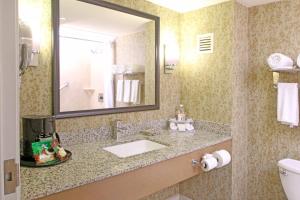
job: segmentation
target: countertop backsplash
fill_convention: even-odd
[[[133,123],[118,121],[113,122],[111,126],[102,126],[98,128],[86,129],[82,129],[77,131],[67,132],[59,132],[60,139],[63,146],[69,146],[76,145],[82,143],[87,143],[106,140],[114,138],[115,139],[121,139],[128,136],[138,134],[142,131],[151,129],[158,130],[168,130],[168,120],[163,119],[161,120],[154,120],[145,122]],[[203,130],[216,133],[222,134],[227,133],[231,133],[231,126],[227,124],[221,124],[213,122],[198,120],[194,120],[194,126],[196,130]]]
[[[227,133],[231,133],[231,125],[229,124],[223,124],[214,122],[199,120],[195,120],[194,125],[195,129],[198,130],[205,130],[211,132],[216,132],[222,134]]]
[[[112,138],[112,133],[113,131],[112,126],[101,126],[103,127],[86,129],[81,129],[77,131],[67,132],[58,132],[62,146],[69,146],[76,145],[82,143],[88,143],[92,142],[99,141],[107,140]]]

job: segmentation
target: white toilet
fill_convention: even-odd
[[[300,161],[291,159],[283,159],[278,162],[279,171],[280,175],[281,182],[288,200],[299,200],[300,198]]]

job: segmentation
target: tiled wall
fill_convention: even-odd
[[[166,200],[166,199],[178,194],[179,194],[179,186],[178,184],[173,186],[172,186],[162,190],[162,191],[156,193],[142,199],[140,200]]]
[[[180,194],[185,196],[194,200],[231,200],[231,164],[225,167],[220,169],[214,169],[208,173],[204,173],[198,176],[196,176],[184,182],[180,183],[179,188]]]
[[[88,128],[94,128],[98,127],[102,125],[108,125],[112,120],[119,119],[127,121],[146,121],[150,119],[154,119],[167,118],[173,116],[175,111],[175,107],[179,104],[179,93],[180,89],[179,84],[179,75],[180,74],[176,73],[171,76],[163,74],[163,59],[162,48],[165,41],[171,37],[175,42],[179,40],[179,14],[175,12],[169,10],[155,5],[146,1],[140,0],[139,1],[133,0],[120,1],[118,0],[109,0],[109,2],[115,3],[124,6],[135,9],[155,15],[159,16],[161,21],[160,40],[161,47],[160,56],[161,60],[160,93],[160,110],[143,112],[127,113],[110,115],[90,117],[68,119],[58,120],[57,125],[58,130],[65,131],[73,130],[79,129],[83,127]]]
[[[233,101],[232,112],[232,121],[231,125],[232,131],[232,178],[232,200],[245,200],[247,196],[247,177],[248,173],[247,162],[244,161],[247,160],[247,90],[248,58],[248,9],[245,7],[235,2],[234,9],[234,17],[233,40],[233,58],[232,81],[232,97]]]
[[[250,55],[249,63],[248,86],[249,90],[248,105],[248,124],[249,128],[248,139],[248,147],[249,151],[248,160],[249,167],[248,184],[248,200],[255,200],[265,199],[280,200],[286,199],[280,182],[277,165],[278,160],[288,157],[296,159],[300,159],[300,147],[299,143],[300,139],[300,128],[291,129],[284,125],[280,125],[276,120],[276,112],[277,90],[273,88],[272,74],[268,69],[266,62],[266,58],[272,53],[279,52],[286,54],[296,59],[300,51],[300,22],[299,18],[300,12],[300,0],[287,0],[262,6],[254,7],[249,9],[249,57]],[[297,78],[297,75],[286,75],[291,79]]]
[[[296,0],[289,0],[251,8],[248,10],[242,6],[230,2],[188,13],[181,16],[179,14],[144,1],[126,0],[127,1],[110,0],[114,2],[136,9],[148,12],[161,17],[161,45],[170,37],[178,42],[181,31],[181,64],[173,75],[163,75],[161,55],[161,109],[157,111],[68,119],[58,121],[57,128],[61,131],[68,131],[83,128],[94,128],[109,124],[112,119],[123,119],[129,121],[143,121],[168,117],[174,114],[175,106],[179,104],[180,89],[182,93],[182,101],[193,118],[224,123],[232,123],[233,142],[232,183],[232,199],[243,199],[256,200],[264,199],[281,200],[285,198],[281,185],[276,164],[278,160],[287,157],[300,159],[299,150],[300,133],[299,128],[291,129],[276,122],[276,97],[277,91],[273,87],[272,73],[269,72],[265,61],[268,55],[274,52],[280,52],[290,55],[295,59],[300,51],[300,23],[299,19],[300,9],[300,2]],[[40,67],[28,70],[22,78],[21,91],[21,114],[51,114],[51,97],[52,93],[51,82],[51,39],[50,0],[38,1],[44,10],[42,20],[47,23],[42,26],[43,36],[41,47]],[[196,177],[180,185],[180,191],[188,196],[197,196],[202,189],[197,189],[198,183],[207,184],[212,187],[222,180],[231,184],[230,176],[231,172],[231,167],[221,174],[217,171],[205,177]],[[195,53],[196,34],[215,31],[216,48],[214,55],[199,55]],[[249,41],[249,68],[242,66],[247,66],[247,38]],[[220,187],[225,191],[228,199],[229,189]],[[217,194],[213,192],[215,199],[223,199]],[[183,81],[181,89],[179,84],[180,74]],[[291,79],[299,78],[296,75],[291,75]],[[209,16],[213,16],[214,20],[208,20]],[[38,2],[31,0],[21,0],[31,2]]]
[[[145,76],[150,76],[154,77],[154,74],[148,74],[146,68],[153,68],[155,64],[149,65],[146,61],[146,57],[149,56],[155,59],[154,47],[150,48],[152,49],[146,47],[146,42],[149,40],[154,40],[153,37],[146,38],[146,34],[147,30],[141,30],[141,31],[120,36],[116,38],[115,43],[115,58],[117,66],[129,66],[133,72],[142,72],[144,73],[125,75],[115,75],[114,77],[115,85],[118,85],[117,80],[139,80],[141,85],[140,93],[141,97],[140,102],[141,104],[145,104],[145,99],[148,99],[146,95],[148,95],[149,91],[145,92],[145,87],[154,82],[145,82]],[[116,101],[116,106],[121,107],[125,107],[130,106],[131,103],[126,102],[122,102]],[[151,103],[155,105],[155,99],[152,99]]]
[[[233,78],[232,73],[233,67],[233,23],[234,3],[231,1],[190,12],[181,15],[181,66],[180,71],[182,76],[181,83],[181,99],[186,108],[188,113],[192,118],[230,124],[231,123],[232,103],[232,84]],[[231,165],[224,168],[205,173],[181,183],[179,187],[180,193],[194,200],[227,200],[231,199],[232,190],[231,185]],[[197,34],[214,33],[214,53],[201,55],[196,51],[197,43]]]
[[[35,68],[31,68],[23,75],[21,85],[21,105],[21,116],[28,115],[48,115],[52,114],[52,71],[51,36],[51,0],[21,0],[19,4],[30,5],[42,10],[41,27],[42,32],[41,45],[40,66]],[[175,112],[175,107],[179,105],[179,97],[180,93],[179,80],[179,73],[177,72],[171,75],[165,75],[163,72],[163,52],[161,48],[160,52],[161,63],[160,78],[160,102],[161,100],[160,110],[143,112],[129,113],[110,115],[57,120],[57,131],[68,131],[91,128],[97,128],[108,125],[115,119],[120,119],[126,121],[142,122],[157,119],[164,119],[173,116]],[[152,14],[160,17],[160,36],[161,46],[162,47],[166,40],[179,43],[179,13],[177,13],[142,0],[128,0],[124,1],[114,0],[108,0],[111,2]],[[161,200],[174,195],[178,192],[178,185],[176,185],[155,194],[146,199],[157,200]],[[146,45],[152,45],[150,42]]]
[[[141,65],[145,68],[146,47],[145,43],[147,40],[151,40],[153,38],[146,38],[146,32],[145,30],[141,30],[141,31],[128,34],[117,37],[115,42],[116,48],[116,53],[115,51],[116,57],[116,64],[119,65],[126,65],[131,67],[134,65]]]
[[[41,30],[42,30],[40,63],[40,67],[29,69],[22,78],[21,89],[21,116],[27,115],[38,114],[46,115],[52,113],[52,65],[51,61],[52,57],[51,52],[51,0],[43,0],[39,1],[29,0],[20,0],[21,4],[33,5],[42,10]],[[161,47],[160,56],[161,60],[160,91],[160,110],[143,112],[128,113],[111,115],[88,117],[75,118],[69,119],[57,120],[57,131],[65,131],[76,130],[84,128],[96,128],[104,125],[108,125],[115,119],[119,119],[127,121],[146,121],[150,119],[156,119],[167,118],[173,116],[175,112],[175,108],[179,103],[179,95],[180,91],[179,80],[179,74],[177,71],[172,75],[165,75],[163,72],[163,58],[162,49]],[[146,1],[140,0],[139,1],[133,0],[120,1],[118,0],[109,0],[109,2],[115,3],[155,15],[159,16],[161,21],[160,43],[162,47],[165,42],[170,40],[179,43],[179,13],[160,7]]]
[[[19,0],[19,7],[26,8],[26,7],[33,8],[35,12],[39,11],[40,18],[35,17],[37,23],[41,25],[40,53],[39,58],[39,67],[29,68],[21,78],[20,101],[20,108],[21,116],[28,115],[47,115],[52,113],[52,97],[51,99],[52,91],[52,82],[51,49],[51,0],[43,0],[39,1],[33,0]],[[32,11],[25,10],[25,12],[34,12]]]
[[[187,62],[183,69],[189,73],[183,73],[185,79],[189,79],[190,70],[197,71],[198,61],[202,64],[203,69],[198,72],[198,75],[202,75],[201,81],[204,78],[209,86],[208,88],[204,84],[201,91],[206,91],[213,88],[213,93],[207,94],[210,98],[205,99],[206,107],[210,101],[214,101],[214,107],[208,108],[215,108],[218,103],[222,103],[221,110],[205,110],[203,106],[198,111],[204,110],[203,115],[199,116],[200,119],[228,123],[230,122],[230,105],[231,97],[224,91],[231,91],[230,84],[230,71],[229,67],[231,60],[231,56],[223,51],[231,51],[231,47],[232,43],[229,35],[232,31],[230,27],[232,24],[232,3],[227,3],[187,14],[182,16],[183,27],[187,30],[191,30],[194,40],[197,33],[203,33],[216,30],[215,34],[216,40],[216,55],[220,53],[219,59],[213,56],[201,56],[195,55],[196,63],[192,64],[190,69]],[[41,66],[31,69],[22,77],[21,104],[22,115],[35,114],[52,114],[52,99],[51,74],[52,70],[51,61],[51,23],[50,0],[43,0],[38,2],[43,9],[42,28],[45,37],[41,40],[42,44],[40,59],[41,59]],[[160,110],[135,113],[88,117],[59,120],[57,122],[57,129],[60,131],[67,131],[76,130],[84,128],[97,128],[104,125],[109,125],[112,120],[117,119],[122,119],[128,121],[145,121],[151,119],[158,119],[170,117],[174,114],[175,108],[179,103],[180,88],[179,85],[179,70],[176,70],[174,74],[170,75],[163,74],[162,66],[163,56],[161,52],[161,74],[160,78],[161,92],[161,106]],[[179,43],[180,14],[144,1],[136,1],[132,0],[124,1],[110,0],[115,3],[160,16],[161,20],[161,46],[165,43],[175,42]],[[208,191],[208,187],[218,185],[215,191],[212,191],[208,197],[217,197],[221,196],[217,192],[218,188],[227,194],[222,197],[229,198],[231,190],[231,182],[230,178],[231,170],[231,166],[216,172],[198,177],[182,184],[181,192],[190,195],[199,196],[196,192],[200,181],[209,183],[210,184],[202,187],[201,191]],[[180,190],[178,185],[152,195],[147,199],[159,199],[166,198],[175,194]],[[196,28],[192,29],[193,26],[187,26],[191,22],[195,22],[200,16],[206,19],[205,23],[201,22],[194,24],[202,28],[207,27],[209,29],[203,29],[203,32],[198,32]],[[193,98],[197,101],[193,106],[199,107],[203,102],[194,96]],[[34,0],[22,0],[22,2],[33,4],[38,4]],[[190,85],[192,80],[186,82],[185,87]],[[211,79],[220,81],[209,84]],[[220,92],[226,96],[222,101]],[[219,76],[215,76],[220,69],[222,72]],[[192,111],[194,107],[187,106],[188,110]],[[188,99],[183,99],[184,103],[188,104]],[[185,44],[193,45],[188,41],[184,41]],[[218,99],[214,100],[214,94],[217,94]],[[216,67],[210,72],[211,65]],[[219,18],[224,18],[224,21],[219,22]],[[210,113],[216,111],[219,115],[215,113],[212,116]],[[191,113],[191,116],[196,118],[195,113]],[[222,178],[223,182],[221,185],[218,184]],[[211,23],[210,19],[214,19],[214,23]],[[186,31],[182,28],[182,35]],[[210,73],[204,77],[203,73]],[[204,61],[199,60],[200,56]],[[217,89],[221,84],[222,88]],[[222,49],[223,45],[227,48]]]
[[[182,77],[181,95],[181,99],[189,114],[192,118],[223,123],[231,123],[232,94],[232,90],[231,86],[232,76],[231,72],[232,68],[232,48],[233,4],[230,0],[229,2],[224,3],[194,11],[189,12],[181,15],[181,65],[180,69]],[[214,33],[214,52],[211,54],[199,54],[197,51],[197,34]]]
[[[155,104],[155,87],[153,87],[155,84],[155,68],[154,70],[155,62],[155,21],[150,21],[145,24],[142,31],[125,35],[116,39],[116,65],[125,65],[133,67],[133,71],[135,70],[134,67],[142,69],[137,69],[139,73],[143,68],[145,73],[143,79],[138,79],[143,81],[142,85],[143,89],[142,96],[146,96],[143,98],[142,104],[151,105]]]

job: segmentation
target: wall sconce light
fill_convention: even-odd
[[[164,45],[164,70],[165,74],[172,74],[179,62],[179,49],[178,45]]]
[[[19,5],[19,32],[20,62],[19,67],[20,71],[20,75],[22,75],[28,67],[35,67],[39,65],[39,60],[38,60],[40,52],[41,23],[42,13],[42,8],[40,3],[29,3],[22,0]]]
[[[22,75],[28,67],[38,66],[39,62],[38,57],[40,53],[39,48],[39,41],[35,40],[34,40],[30,26],[21,21],[19,23],[20,45],[19,43],[20,51],[20,62],[19,66],[20,74]]]

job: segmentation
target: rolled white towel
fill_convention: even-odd
[[[289,57],[280,53],[273,53],[275,54],[271,54],[267,60],[267,61],[269,65],[272,69],[292,69],[294,64],[293,60]]]

